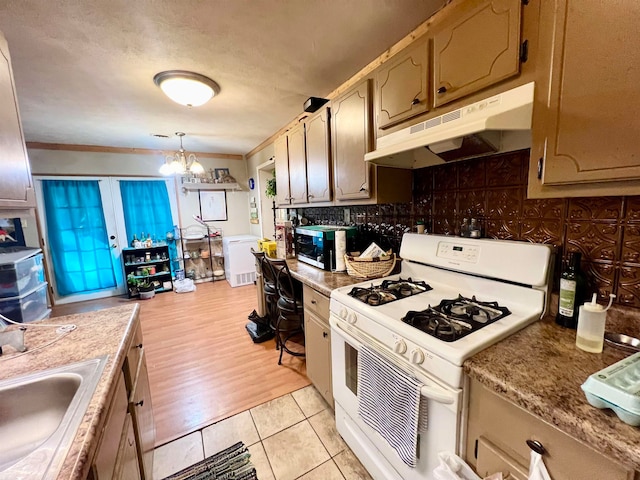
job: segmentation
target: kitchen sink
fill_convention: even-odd
[[[107,358],[102,357],[32,374],[0,381],[0,480],[55,478],[77,431],[102,374]]]

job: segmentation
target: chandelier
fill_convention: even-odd
[[[183,147],[182,139],[186,134],[182,132],[178,132],[174,133],[180,138],[180,149],[173,155],[166,156],[165,161],[158,171],[163,175],[181,175],[188,172],[192,174],[199,174],[204,173],[204,168],[198,161],[196,155],[192,153],[187,156]]]
[[[177,103],[190,107],[195,107],[203,105],[220,92],[220,87],[216,82],[209,78],[200,74],[192,72],[179,70],[172,70],[158,73],[154,77],[154,83],[172,100]]]

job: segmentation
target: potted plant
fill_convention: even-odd
[[[275,170],[274,168],[272,177],[266,181],[266,185],[265,194],[267,198],[275,198],[277,193],[276,184]]]
[[[152,299],[155,295],[155,285],[149,279],[143,279],[137,286],[137,288],[141,299]]]

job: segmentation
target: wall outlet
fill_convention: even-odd
[[[344,222],[345,224],[349,224],[351,223],[350,210],[351,209],[345,208],[344,211]]]

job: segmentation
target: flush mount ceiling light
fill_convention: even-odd
[[[172,100],[177,103],[190,107],[200,106],[206,103],[215,95],[219,93],[220,89],[219,85],[214,81],[207,77],[193,72],[177,70],[171,70],[158,73],[154,77],[154,83]]]
[[[186,134],[182,132],[176,132],[176,134],[180,139],[180,149],[173,155],[166,156],[164,164],[160,168],[159,172],[163,175],[181,175],[188,172],[192,174],[199,174],[204,173],[204,168],[198,161],[196,155],[192,153],[187,156],[182,144],[182,139]]]

